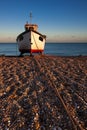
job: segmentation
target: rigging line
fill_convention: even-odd
[[[79,129],[77,127],[81,128],[80,129],[80,130],[84,130],[85,129],[81,126],[83,125],[81,125],[77,122],[75,118],[72,117],[72,115],[69,110],[61,96],[53,80],[53,78],[52,80],[50,73],[51,75],[50,71],[47,66],[44,65],[44,67],[47,71],[47,75],[49,76],[52,83],[53,87],[51,85],[51,87],[59,98],[67,113],[69,117],[72,122],[73,126],[75,129],[75,130]],[[41,67],[41,66],[39,62],[38,63],[38,58],[37,60],[35,59],[37,64],[39,67],[40,69]]]
[[[16,57],[17,55],[17,42],[16,44]]]
[[[33,38],[36,46],[39,51],[39,48],[37,44],[33,33]]]
[[[54,86],[52,87],[51,87],[54,91],[60,100],[66,111],[75,129],[76,130],[77,130],[76,125],[75,127],[75,123],[71,116],[71,115],[68,111],[68,109],[65,104],[62,98],[61,97],[61,96],[58,91],[53,80],[51,80],[52,85]],[[44,67],[47,71],[47,74],[50,78],[51,79],[50,72],[48,68],[44,65]],[[39,61],[35,59],[37,65],[38,65],[40,71],[41,66],[39,62],[37,62]]]

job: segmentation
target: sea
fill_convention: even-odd
[[[87,43],[46,43],[45,47],[44,54],[48,55],[59,56],[87,56]],[[19,56],[20,52],[19,52],[17,43],[0,43],[0,55],[11,56]],[[30,54],[26,54],[24,55],[28,55]]]

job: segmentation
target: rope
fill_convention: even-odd
[[[33,35],[34,41],[38,50],[39,50],[39,48],[37,44],[35,38],[33,33]]]
[[[16,57],[17,55],[17,42],[16,44]]]

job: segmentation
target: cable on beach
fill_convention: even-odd
[[[84,68],[81,68],[85,63],[86,61],[85,59],[83,63],[81,59],[76,58],[77,63],[74,62],[75,59],[70,58],[56,57],[42,56],[44,55],[40,56],[35,56],[31,57],[27,56],[21,57],[4,57],[0,59],[1,63],[0,70],[1,75],[0,90],[0,117],[1,115],[0,122],[0,129],[31,129],[37,129],[37,130],[41,129],[50,130],[57,129],[64,130],[62,129],[81,130],[85,130],[86,128],[86,115],[87,101],[85,97],[86,97],[86,85],[86,67],[85,65]],[[77,71],[78,65],[79,63],[80,65],[81,73],[78,69]],[[82,79],[78,83],[78,79],[82,77]],[[67,64],[65,64],[66,62],[67,60]]]
[[[64,102],[63,98],[61,96],[59,90],[58,92],[58,88],[55,84],[53,80],[53,74],[51,77],[51,73],[49,69],[48,70],[48,66],[47,68],[45,64],[43,64],[44,68],[46,71],[47,76],[51,78],[48,79],[51,81],[52,85],[49,86],[54,90],[54,91],[56,95],[60,100],[69,117],[72,123],[75,130],[81,129],[79,130],[84,130],[84,128],[80,125],[82,124],[78,124],[80,123],[75,119],[70,111],[69,111],[67,106]],[[38,57],[34,59],[38,67],[36,67],[40,69],[37,71],[41,71],[41,65],[38,59]],[[60,75],[67,79],[71,82],[75,82],[76,84],[76,82],[70,79],[63,75]],[[49,62],[49,58],[47,57],[46,58]],[[44,75],[45,77],[45,72]]]

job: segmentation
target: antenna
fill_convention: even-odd
[[[30,25],[32,22],[32,12],[30,12]]]

